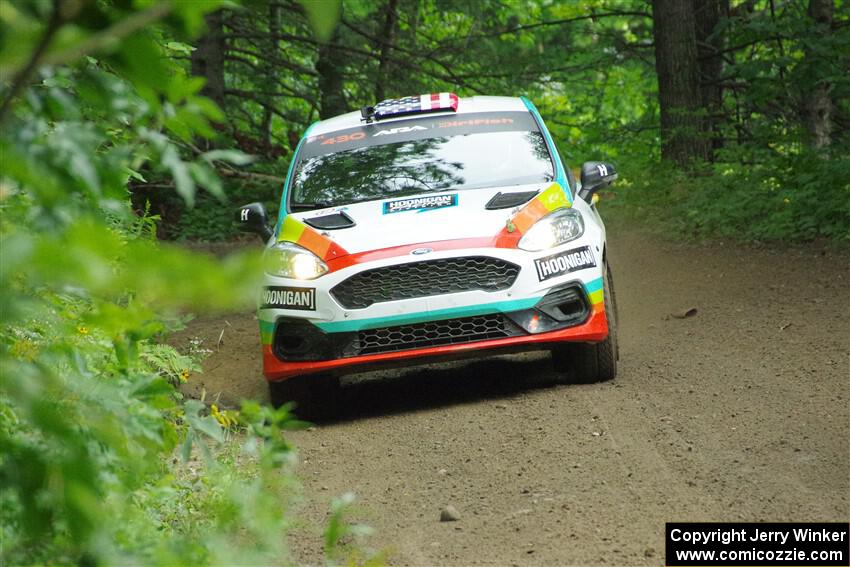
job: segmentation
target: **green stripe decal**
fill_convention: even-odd
[[[268,345],[272,343],[275,325],[275,323],[262,320],[260,320],[259,323],[261,338],[261,344]]]
[[[556,177],[555,182],[559,184],[564,191],[568,203],[572,205],[572,197],[570,187],[567,180],[565,169],[553,139],[546,126],[539,112],[533,103],[526,96],[521,96],[520,98],[537,123],[539,129],[543,136],[546,143],[555,168]]]
[[[589,294],[602,289],[603,287],[603,278],[599,278],[586,283],[585,282],[584,286],[588,294]]]
[[[325,332],[346,332],[390,326],[410,324],[460,317],[466,317],[527,309],[532,307],[541,299],[538,297],[524,299],[476,305],[442,309],[431,311],[349,321],[321,322],[314,324]]]
[[[288,192],[292,184],[295,164],[300,150],[308,137],[310,132],[318,122],[318,120],[309,125],[304,134],[298,143],[295,150],[292,154],[285,181],[283,186],[278,217],[275,230],[276,235],[280,233],[281,227],[283,220],[286,215],[286,203]]]

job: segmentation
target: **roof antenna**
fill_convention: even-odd
[[[361,120],[367,123],[372,123],[375,110],[374,106],[365,106],[360,109],[361,116]]]

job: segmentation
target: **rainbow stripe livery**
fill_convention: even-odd
[[[327,261],[342,257],[348,254],[344,249],[330,238],[324,235],[301,221],[290,215],[283,218],[281,225],[280,233],[277,238],[278,242],[289,242],[297,244],[310,251],[323,260]]]
[[[375,106],[313,124],[299,145],[289,170],[273,238],[266,245],[281,254],[293,252],[281,262],[269,262],[258,314],[265,373],[273,388],[287,380],[322,373],[342,374],[380,367],[527,350],[568,350],[609,344],[613,294],[608,293],[605,228],[590,195],[584,196],[563,163],[538,111],[527,99],[500,97],[459,98],[452,93],[437,93],[381,102]]]

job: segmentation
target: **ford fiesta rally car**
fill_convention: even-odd
[[[551,349],[556,370],[580,383],[614,379],[617,365],[614,294],[606,252],[605,228],[596,209],[594,194],[618,177],[611,163],[585,162],[579,184],[563,162],[534,104],[525,98],[483,97],[459,98],[450,92],[392,100],[313,124],[298,145],[287,176],[277,221],[272,229],[259,202],[238,209],[236,219],[242,229],[259,233],[265,239],[265,280],[258,313],[266,377],[275,406],[289,400],[319,406],[340,375],[395,365],[406,365],[532,350]]]

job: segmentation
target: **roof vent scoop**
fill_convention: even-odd
[[[315,228],[322,230],[331,230],[349,228],[355,226],[356,223],[343,211],[339,211],[332,214],[319,216],[307,219],[303,219],[303,222]]]
[[[529,191],[527,192],[519,192],[505,193],[499,192],[490,199],[484,207],[488,210],[494,210],[514,207],[522,204],[528,201],[539,193],[536,191]]]
[[[383,119],[391,118],[409,115],[424,114],[433,112],[458,111],[459,99],[456,94],[447,92],[425,94],[395,99],[384,100],[373,106],[367,106],[360,109],[362,121],[369,123]]]

